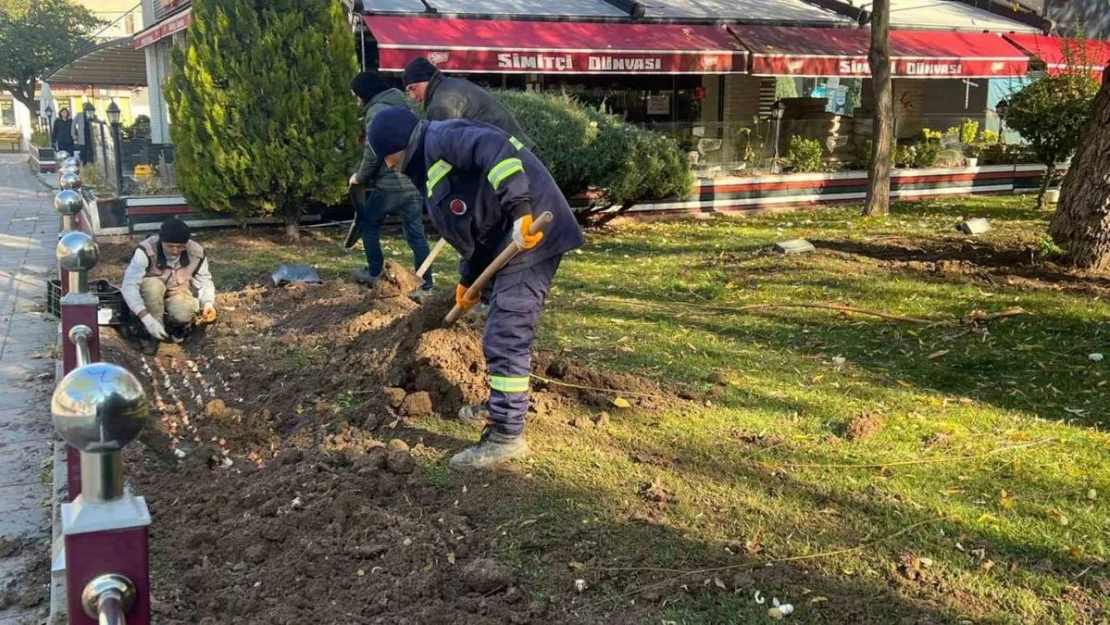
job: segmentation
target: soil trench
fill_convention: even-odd
[[[155,620],[166,624],[421,623],[527,623],[574,622],[556,596],[534,601],[525,581],[490,556],[497,529],[486,521],[498,493],[466,498],[436,490],[426,470],[470,442],[433,436],[411,420],[434,415],[451,420],[463,404],[485,401],[488,389],[477,320],[442,328],[441,320],[453,303],[448,293],[419,306],[404,295],[420,284],[410,270],[390,262],[385,283],[373,290],[341,281],[278,288],[262,284],[219,295],[220,321],[181,346],[163,345],[155,355],[146,355],[112,331],[103,333],[103,358],[126,366],[144,381],[153,406],[152,422],[129,454],[128,470],[136,493],[146,496],[153,516],[152,557]],[[536,353],[532,370],[559,384],[535,383],[529,419],[558,418],[559,411],[581,402],[606,407],[614,394],[579,388],[585,386],[623,392],[641,410],[681,401],[651,382],[631,375],[594,372],[554,354]]]

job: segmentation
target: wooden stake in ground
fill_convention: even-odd
[[[889,213],[892,162],[895,141],[894,132],[894,110],[889,41],[890,17],[890,0],[875,0],[872,7],[871,40],[869,59],[872,74],[874,97],[873,148],[869,170],[869,185],[863,215],[884,215]]]
[[[1050,223],[1049,232],[1056,243],[1066,250],[1070,259],[1079,267],[1103,271],[1110,268],[1110,179],[1106,176],[1110,168],[1110,65],[1103,74],[1102,88],[1095,100],[1092,117],[1082,135],[1078,150],[1062,186],[1059,206]]]

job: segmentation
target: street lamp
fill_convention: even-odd
[[[784,103],[780,100],[776,100],[772,105],[771,110],[771,115],[774,122],[774,150],[772,166],[772,173],[779,173],[781,170],[779,162],[780,154],[780,143],[781,123],[785,113],[786,107]]]
[[[113,98],[107,108],[107,113],[110,125],[111,125],[114,148],[116,189],[118,195],[122,196],[124,194],[123,183],[122,155],[120,132],[120,117],[121,111]]]

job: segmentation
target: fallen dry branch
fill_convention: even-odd
[[[933,325],[937,322],[915,318],[897,315],[880,311],[836,304],[814,303],[769,303],[767,304],[756,304],[743,306],[738,308],[707,307],[716,310],[731,310],[741,312],[767,309],[788,308],[820,309],[831,310],[840,312],[872,316],[887,320],[924,325]]]
[[[656,399],[664,399],[665,395],[648,393],[602,388],[580,385],[553,380],[536,374],[530,374],[531,377],[547,384],[576,389],[590,391],[619,395],[625,395],[637,397],[644,397]]]

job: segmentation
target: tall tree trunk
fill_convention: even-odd
[[[869,184],[864,215],[884,215],[889,213],[892,160],[894,145],[894,109],[889,42],[890,18],[890,0],[874,0],[871,26],[871,41],[869,59],[873,82],[874,99],[873,150],[869,173]]]
[[[13,98],[21,103],[30,111],[33,118],[38,116],[38,112],[35,105],[34,94],[36,90],[36,79],[31,79],[28,81],[24,81],[8,84],[0,85],[0,91],[6,90],[11,94]]]
[[[1078,149],[1062,185],[1060,202],[1049,226],[1049,232],[1055,242],[1068,253],[1069,258],[1079,267],[1103,271],[1110,270],[1110,177],[1106,176],[1110,169],[1110,65],[1103,74],[1102,87],[1094,103],[1092,116],[1081,137]]]
[[[299,206],[295,203],[288,203],[282,211],[286,234],[293,243],[299,244],[301,240],[301,236],[299,224],[301,216],[301,211]]]
[[[1037,199],[1037,209],[1043,210],[1047,208],[1046,196],[1055,175],[1056,163],[1055,162],[1047,164],[1047,169],[1044,175],[1039,193]]]

